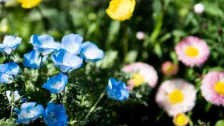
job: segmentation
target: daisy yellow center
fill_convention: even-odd
[[[176,126],[183,126],[187,124],[188,122],[188,117],[183,114],[177,114],[179,115],[175,116],[173,121]]]
[[[177,89],[175,89],[175,90],[171,92],[168,96],[169,97],[169,101],[173,104],[176,104],[182,102],[184,100],[184,96],[181,90]]]
[[[138,86],[144,82],[144,77],[140,74],[134,74],[132,78],[133,81],[135,86]]]
[[[175,70],[175,66],[173,65],[172,65],[168,67],[167,72],[173,72]]]
[[[198,49],[192,46],[190,46],[186,48],[185,52],[187,56],[194,57],[198,56],[199,53]]]
[[[224,96],[224,82],[218,81],[220,82],[217,82],[214,86],[214,90],[219,94]]]

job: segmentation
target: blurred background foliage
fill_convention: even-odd
[[[102,91],[106,85],[109,77],[114,77],[125,80],[127,78],[120,72],[123,65],[137,61],[145,62],[154,66],[158,72],[159,76],[159,83],[171,77],[163,76],[160,69],[163,62],[170,60],[179,65],[180,69],[179,73],[173,77],[184,78],[194,84],[198,90],[201,82],[202,76],[210,70],[223,70],[224,61],[223,57],[224,53],[224,36],[222,32],[224,27],[224,0],[135,0],[137,2],[134,13],[131,19],[123,22],[114,21],[107,16],[105,11],[109,4],[109,0],[44,0],[38,7],[31,9],[24,9],[14,0],[9,0],[6,5],[0,5],[0,40],[2,41],[4,35],[15,35],[23,38],[23,42],[17,50],[17,61],[22,62],[22,55],[33,48],[28,44],[31,34],[47,34],[52,35],[59,43],[63,35],[71,33],[77,33],[83,36],[85,41],[89,40],[94,42],[105,51],[105,58],[95,64],[88,63],[86,67],[73,72],[70,77],[71,81],[66,90],[64,99],[67,106],[71,109],[70,118],[71,124],[76,124],[96,101]],[[92,115],[90,121],[82,122],[83,124],[100,126],[107,125],[142,125],[172,125],[172,119],[165,114],[164,111],[159,108],[155,102],[155,93],[158,87],[152,90],[143,85],[139,87],[140,89],[133,93],[132,99],[122,103],[110,100],[105,97]],[[174,51],[174,46],[182,39],[190,35],[200,37],[208,43],[211,53],[209,59],[202,67],[196,68],[189,68],[179,63]],[[42,89],[34,88],[34,83],[42,85],[46,78],[57,73],[57,71],[49,61],[44,68],[39,70],[40,72],[33,70],[24,70],[26,77],[23,82],[26,83],[26,87],[22,90],[29,91],[27,95],[31,99],[44,104],[49,100],[57,97],[48,93]],[[201,125],[205,123],[209,123],[213,126],[219,120],[224,118],[223,107],[212,106],[203,99],[199,90],[197,104],[193,111],[188,113],[195,125]],[[193,10],[194,5],[199,2],[205,5],[205,11],[200,15],[196,14]],[[146,34],[144,40],[137,40],[136,35],[137,31],[142,31]],[[4,108],[6,102],[2,94],[0,106]],[[1,113],[0,118],[5,117],[5,113]],[[44,93],[43,97],[37,94],[41,92]],[[143,96],[136,96],[139,92]],[[46,77],[42,75],[48,73]],[[44,98],[49,95],[49,99]],[[0,60],[3,61],[2,55]]]

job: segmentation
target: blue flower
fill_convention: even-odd
[[[36,69],[36,68],[40,68],[45,60],[46,60],[47,56],[41,56],[39,52],[35,50],[32,50],[31,52],[24,54],[24,66]]]
[[[63,105],[60,104],[48,103],[48,105],[44,112],[43,117],[45,124],[49,126],[66,126],[66,125],[68,122],[68,116],[66,115],[66,111]]]
[[[60,93],[65,87],[68,82],[68,78],[67,75],[61,73],[48,79],[46,83],[41,87],[44,88],[48,90],[53,93]]]
[[[108,97],[112,99],[121,101],[125,100],[129,98],[129,91],[126,86],[124,82],[120,81],[119,82],[113,78],[110,78],[109,81],[108,88],[107,86],[107,91]]]
[[[57,67],[59,67],[62,72],[69,72],[73,70],[81,67],[83,63],[83,59],[79,57],[76,55],[68,53],[66,50],[60,49],[62,50],[59,50],[55,55],[54,53],[51,57],[54,63]]]
[[[84,43],[83,43],[81,47],[81,54],[84,59],[86,59],[86,61],[90,61],[95,62],[101,60],[104,56],[104,52],[95,45],[94,43],[88,41]]]
[[[14,62],[9,62],[5,64],[0,64],[0,83],[12,83],[15,78],[18,74],[19,72],[19,68],[18,64],[17,64]]]
[[[14,102],[20,99],[22,97],[20,96],[18,91],[14,91],[13,94],[14,92]],[[9,102],[11,102],[12,98],[12,92],[9,90],[7,90],[6,93],[7,99],[8,97]]]
[[[2,52],[8,55],[10,55],[12,51],[14,51],[20,44],[22,40],[20,37],[9,36],[5,36],[3,42],[3,44],[0,44],[0,52]]]
[[[79,54],[80,52],[83,39],[84,38],[77,34],[71,34],[64,36],[62,39],[61,48],[66,50],[68,52],[72,54]]]
[[[44,114],[44,109],[42,105],[38,104],[35,103],[37,102],[26,102],[28,103],[23,103],[20,108],[21,109],[15,108],[14,110],[17,114],[18,116],[16,121],[18,122],[16,123],[28,124],[30,122],[35,120],[41,116],[42,116],[43,112]]]
[[[60,44],[54,41],[53,37],[52,37],[48,35],[42,35],[40,36],[36,35],[32,35],[30,41],[30,42],[34,47],[35,51],[36,50],[43,55],[47,55],[55,51],[60,49]]]

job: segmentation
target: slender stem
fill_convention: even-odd
[[[128,27],[125,25],[124,24],[125,30],[124,37],[125,35],[125,37],[123,41],[124,43],[124,60],[126,60],[126,58],[128,51]]]
[[[98,99],[96,103],[93,105],[84,119],[84,120],[88,119],[88,118],[93,111],[96,107],[105,94],[106,88],[105,88]]]
[[[11,110],[10,115],[10,119],[11,121],[13,112],[14,104],[14,91],[12,89],[11,94],[12,92],[11,103]]]

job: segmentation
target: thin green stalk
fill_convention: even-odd
[[[105,88],[98,99],[96,103],[93,105],[84,119],[84,122],[87,118],[88,120],[88,118],[93,111],[96,107],[105,94],[106,88]]]
[[[125,31],[124,35],[125,33],[124,37],[125,37],[123,41],[124,43],[124,60],[126,60],[126,58],[128,51],[128,28],[129,27],[125,26]]]
[[[11,121],[13,112],[14,104],[14,91],[12,89],[11,94],[12,92],[11,103],[11,110],[10,115],[10,119]]]

